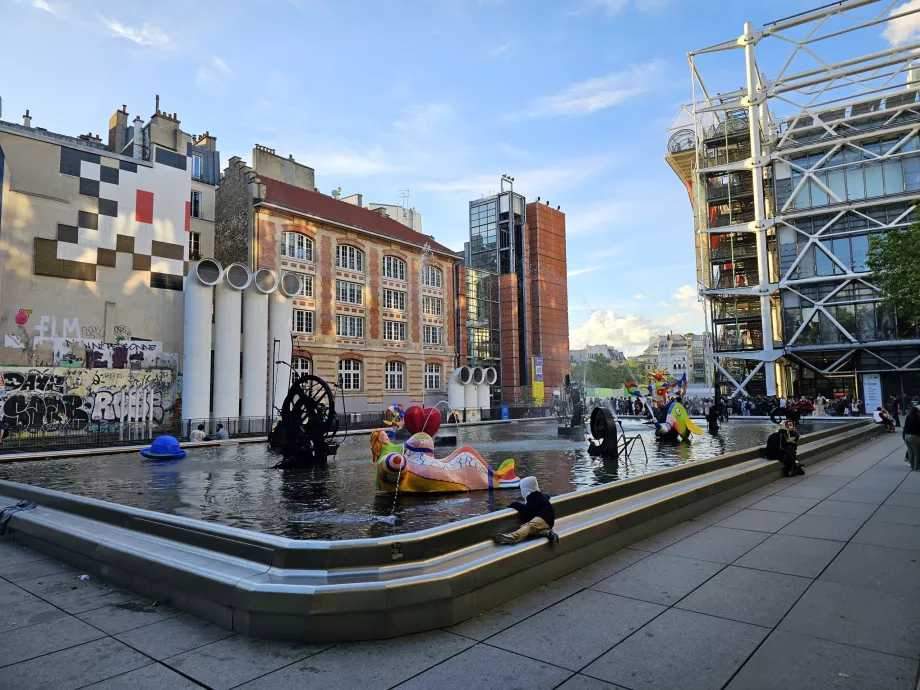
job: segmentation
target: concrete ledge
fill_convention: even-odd
[[[519,524],[512,510],[502,511],[419,532],[385,538],[338,541],[298,541],[131,508],[11,482],[0,482],[0,507],[25,499],[35,500],[40,507],[15,514],[8,525],[13,539],[124,587],[151,596],[223,626],[255,637],[325,641],[385,638],[452,625],[780,477],[780,464],[762,459],[757,448],[553,498],[562,542],[553,548],[542,539],[510,547],[495,547],[489,537]],[[802,437],[800,459],[806,464],[873,437],[880,430],[873,425],[859,422]]]

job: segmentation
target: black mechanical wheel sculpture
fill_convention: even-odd
[[[281,449],[287,465],[308,465],[326,462],[329,455],[334,455],[339,445],[332,440],[340,427],[335,409],[334,395],[328,383],[321,378],[311,375],[300,375],[292,384],[281,408],[281,418],[269,437],[270,447]]]
[[[589,452],[593,455],[602,455],[612,457],[618,456],[618,434],[614,417],[607,408],[595,407],[592,411],[590,422],[590,429],[591,435],[598,443],[592,443],[589,447]]]

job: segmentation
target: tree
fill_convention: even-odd
[[[870,235],[869,253],[866,264],[873,273],[871,282],[879,288],[887,303],[896,308],[899,320],[903,320],[913,325],[920,323],[920,220],[904,230],[893,230],[884,235]]]

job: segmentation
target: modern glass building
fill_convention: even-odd
[[[920,392],[920,334],[884,302],[866,265],[870,236],[895,231],[914,223],[920,191],[920,75],[912,70],[920,43],[890,45],[883,37],[903,18],[886,3],[849,0],[769,23],[758,29],[747,23],[741,37],[690,54],[693,97],[672,126],[666,159],[686,186],[694,212],[699,286],[711,325],[717,374],[723,393],[798,395],[845,394],[875,402],[880,393],[908,397]],[[747,84],[743,89],[718,92],[720,85],[705,80],[702,65],[707,62],[715,75],[729,75],[733,57],[738,70],[727,85]]]

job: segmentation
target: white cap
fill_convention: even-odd
[[[537,479],[532,476],[521,478],[520,486],[521,496],[525,498],[531,493],[540,490]]]

